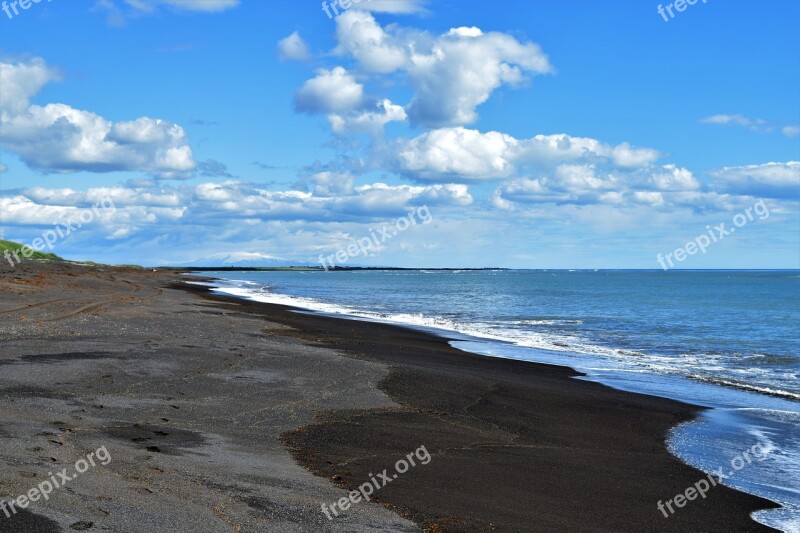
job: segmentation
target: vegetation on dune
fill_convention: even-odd
[[[29,257],[25,257],[22,252],[23,244],[15,242],[0,239],[0,260],[4,260],[5,252],[9,252],[10,256],[15,263],[18,260],[12,255],[15,254],[22,260],[28,259],[62,261],[80,265],[101,267],[99,266],[115,266],[98,263],[91,261],[67,261],[55,254],[41,251],[34,251]],[[120,268],[143,269],[143,266],[132,264],[115,265]]]
[[[29,257],[25,257],[22,253],[22,248],[24,245],[16,242],[4,240],[0,240],[0,255],[5,255],[6,250],[11,254],[17,254],[20,259],[34,259],[55,260],[62,261],[63,259],[55,254],[38,251],[34,251]]]

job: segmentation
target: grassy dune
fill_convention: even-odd
[[[0,255],[3,255],[5,251],[16,252],[21,259],[23,257],[21,249],[23,245],[12,241],[0,240]],[[32,255],[27,259],[64,260],[55,254],[37,251],[34,251]]]

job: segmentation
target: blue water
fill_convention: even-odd
[[[587,373],[587,378],[622,389],[668,397],[710,407],[698,420],[675,428],[669,440],[671,451],[688,463],[709,472],[723,466],[731,476],[723,482],[785,505],[781,510],[755,513],[756,520],[785,531],[800,531],[800,277],[799,271],[419,271],[286,272],[216,273],[218,290],[255,300],[292,305],[315,311],[448,331],[456,347],[485,355],[565,365]],[[768,452],[766,458],[734,470],[729,464],[756,443]]]

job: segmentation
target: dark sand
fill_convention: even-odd
[[[774,504],[721,486],[664,519],[655,502],[672,498],[706,476],[669,455],[663,442],[669,428],[696,415],[695,407],[668,400],[623,392],[578,379],[571,369],[473,356],[451,348],[444,339],[404,328],[298,313],[286,308],[209,295],[204,288],[179,284],[175,273],[31,263],[0,271],[0,498],[20,496],[45,479],[48,472],[70,466],[87,453],[105,445],[114,460],[107,466],[97,466],[10,521],[0,511],[0,531],[71,531],[92,525],[90,531],[451,531],[768,531],[748,518],[748,513]],[[361,502],[332,522],[320,510],[369,479],[422,445],[434,456],[430,464],[415,467],[374,494],[383,505]]]

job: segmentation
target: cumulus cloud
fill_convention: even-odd
[[[437,39],[428,53],[415,53],[407,70],[416,91],[407,111],[413,123],[434,127],[466,125],[478,120],[477,107],[487,101],[495,90],[504,85],[518,85],[526,79],[526,74],[546,74],[553,71],[548,59],[537,44],[521,43],[511,36],[495,32],[484,34],[476,28],[460,28]]]
[[[0,85],[3,89],[0,93],[0,119],[4,120],[8,117],[24,113],[30,104],[30,100],[46,85],[59,79],[58,71],[47,65],[43,59],[35,58],[25,63],[10,63],[0,62]]]
[[[347,70],[342,67],[336,67],[330,70],[324,69],[319,70],[316,77],[306,82],[295,94],[295,106],[298,111],[309,113],[321,113],[326,114],[350,111],[360,106],[364,100],[364,89]]]
[[[0,104],[0,146],[14,152],[31,168],[48,172],[88,171],[92,172],[141,171],[164,177],[184,177],[196,167],[185,131],[178,125],[168,121],[146,117],[115,123],[91,112],[76,109],[64,104],[33,105],[29,102],[45,84],[56,79],[56,73],[41,59],[34,59],[24,63],[0,63],[0,83],[3,88]]]
[[[409,44],[386,32],[371,14],[357,10],[351,10],[336,18],[336,37],[338,44],[335,52],[340,55],[349,55],[355,58],[366,70],[376,73],[386,73],[395,71],[407,65],[409,60]]]
[[[645,212],[649,209],[665,212],[674,207],[699,212],[725,209],[737,205],[735,198],[748,198],[756,189],[735,182],[728,170],[728,179],[711,188],[699,181],[692,171],[675,164],[658,163],[662,155],[657,149],[566,134],[540,134],[522,139],[500,131],[483,132],[465,126],[478,118],[479,107],[501,87],[521,85],[534,76],[555,72],[548,58],[538,45],[498,32],[488,32],[473,26],[455,27],[441,34],[395,25],[382,26],[368,10],[356,6],[336,19],[336,56],[355,60],[355,67],[321,70],[296,93],[296,107],[300,111],[327,115],[332,131],[340,136],[363,131],[378,136],[390,122],[407,122],[427,129],[414,137],[374,141],[369,151],[373,168],[387,169],[416,182],[449,184],[441,192],[454,202],[454,183],[501,181],[487,203],[504,211],[550,203],[571,208],[590,206]],[[336,173],[322,172],[307,182],[316,197],[341,196],[354,189],[353,182]],[[710,124],[735,124],[763,132],[773,127],[764,120],[735,115],[718,115],[702,120]],[[374,88],[394,87],[406,83],[411,97],[402,105],[394,99],[374,97]]]
[[[621,168],[639,168],[648,166],[658,159],[659,153],[655,150],[644,148],[635,148],[626,143],[612,146],[590,138],[574,137],[565,134],[551,135],[538,135],[529,139],[521,139],[499,132],[485,132],[458,127],[433,130],[411,139],[397,139],[388,149],[389,164],[399,172],[418,180],[439,180],[468,181],[510,178],[529,168],[551,168],[566,162],[595,162]]]
[[[701,186],[689,170],[670,165],[665,165],[659,168],[631,170],[619,169],[605,172],[592,164],[562,164],[549,173],[537,178],[518,178],[504,182],[496,190],[493,197],[493,202],[496,207],[503,209],[511,209],[517,204],[541,204],[545,203],[582,205],[601,204],[622,206],[636,204],[660,206],[665,204],[665,194],[676,193],[695,193]]]
[[[389,122],[405,122],[426,127],[443,127],[462,126],[477,120],[479,106],[487,101],[497,89],[505,85],[516,86],[525,82],[531,75],[552,73],[554,69],[538,45],[528,42],[522,42],[507,34],[496,32],[485,33],[478,27],[456,27],[441,35],[394,25],[385,28],[360,4],[336,17],[336,55],[355,59],[358,65],[349,71],[341,66],[320,70],[298,90],[294,98],[297,111],[327,115],[333,132],[339,135],[362,132],[379,135]],[[400,73],[413,91],[409,102],[401,104],[384,97],[367,97],[364,83],[391,73]],[[280,44],[288,50],[300,37],[294,33]],[[376,1],[369,4],[369,11],[382,11]],[[395,8],[403,4],[409,8],[423,4],[397,2]]]
[[[311,192],[294,190],[286,191],[270,191],[257,185],[234,181],[199,184],[194,191],[195,207],[203,207],[201,212],[208,216],[223,213],[227,216],[255,218],[263,220],[346,221],[367,221],[402,215],[411,207],[423,204],[461,206],[471,204],[472,198],[465,186],[452,184],[419,187],[378,183],[354,187],[352,178],[345,174],[325,172],[314,175],[309,181],[313,188]]]
[[[131,234],[131,230],[158,223],[174,223],[180,220],[184,212],[184,208],[172,207],[155,207],[129,206],[121,209],[115,204],[116,210],[98,209],[88,228],[84,223],[80,229],[85,237],[88,232],[96,236],[99,232],[107,239],[119,238]],[[0,209],[8,216],[5,225],[51,227],[58,222],[74,220],[97,203],[82,202],[78,205],[52,205],[39,203],[24,195],[0,197]],[[108,197],[102,197],[98,202],[105,200]]]
[[[511,136],[497,132],[482,133],[475,130],[460,128],[450,128],[430,131],[412,139],[401,139],[394,143],[391,156],[396,167],[399,171],[418,179],[439,179],[446,176],[466,180],[494,179],[508,177],[514,174],[515,170],[513,161],[516,157],[515,152],[519,142]]]
[[[333,133],[342,134],[360,132],[365,132],[375,135],[381,134],[384,130],[385,125],[391,122],[403,122],[407,120],[407,114],[402,106],[394,104],[388,99],[384,99],[364,108],[351,113],[331,114],[328,117]]]
[[[465,125],[478,120],[477,107],[487,101],[495,90],[504,85],[520,85],[530,74],[545,74],[553,72],[553,68],[539,46],[533,43],[522,43],[509,35],[497,32],[483,33],[479,28],[471,27],[456,28],[436,37],[428,32],[404,30],[398,27],[383,28],[370,13],[359,10],[351,10],[337,17],[337,53],[354,57],[364,70],[373,73],[405,72],[415,92],[407,110],[412,123],[430,127]]]
[[[770,198],[800,199],[800,162],[793,161],[783,163],[777,162],[755,165],[724,167],[711,173],[716,179],[716,187],[719,191],[733,194],[748,195]]]
[[[734,211],[758,198],[772,198],[778,200],[800,200],[800,162],[789,162],[721,168],[710,172],[713,182],[708,186],[702,186],[690,171],[670,164],[659,167],[622,171],[604,171],[592,165],[564,164],[538,178],[517,178],[503,182],[492,195],[492,204],[499,209],[508,210],[539,204],[576,205],[612,205],[623,209],[645,205],[650,207],[670,209],[685,208],[697,213],[715,211]]]
[[[118,207],[136,206],[141,207],[161,207],[180,208],[186,201],[186,188],[178,189],[152,183],[147,186],[120,186],[94,187],[84,191],[67,188],[55,188],[35,187],[22,190],[22,195],[29,200],[44,206],[85,208],[101,202],[105,199],[110,199]]]
[[[287,37],[278,42],[279,57],[283,60],[302,61],[310,60],[311,54],[307,45],[297,30]]]
[[[352,74],[342,67],[336,67],[330,70],[322,69],[318,71],[316,77],[306,82],[295,94],[295,108],[299,111],[312,114],[326,114],[333,132],[339,134],[365,132],[375,135],[382,133],[386,124],[395,121],[405,121],[407,116],[403,107],[392,103],[388,98],[377,101],[366,97],[363,85],[358,82]]]
[[[466,186],[449,184],[420,187],[379,183],[356,186],[354,178],[344,173],[321,172],[311,177],[312,191],[271,190],[262,185],[232,180],[172,186],[151,179],[110,187],[95,187],[85,190],[40,187],[0,193],[0,204],[6,235],[27,242],[21,235],[38,236],[44,228],[51,228],[56,221],[75,220],[80,213],[99,203],[113,201],[116,210],[103,212],[88,225],[84,225],[58,245],[58,254],[65,255],[72,251],[82,254],[94,249],[98,253],[109,253],[116,245],[118,252],[130,255],[130,249],[150,250],[149,262],[159,262],[158,255],[179,246],[201,250],[214,241],[218,248],[230,248],[233,241],[238,243],[269,240],[283,242],[282,253],[290,249],[293,257],[306,253],[315,256],[337,239],[347,239],[346,229],[365,233],[371,225],[390,221],[424,205],[441,212],[470,204],[472,200]]]
[[[313,195],[320,197],[333,197],[353,194],[354,189],[355,179],[350,173],[344,173],[327,171],[323,171],[312,175],[309,180],[313,185]]]
[[[424,186],[392,185],[377,183],[356,186],[354,177],[346,173],[320,172],[309,177],[310,191],[290,190],[271,190],[261,185],[233,180],[172,187],[153,182],[147,184],[89,188],[86,192],[68,188],[35,187],[0,196],[0,206],[8,225],[30,224],[51,225],[56,214],[89,207],[109,197],[121,213],[146,213],[145,217],[139,222],[133,216],[113,217],[117,228],[129,224],[140,226],[148,221],[155,223],[165,216],[171,221],[178,217],[184,222],[212,223],[217,219],[301,220],[306,221],[339,220],[371,221],[401,214],[413,207],[425,204],[443,206],[464,206],[473,202],[466,185],[450,184]]]

